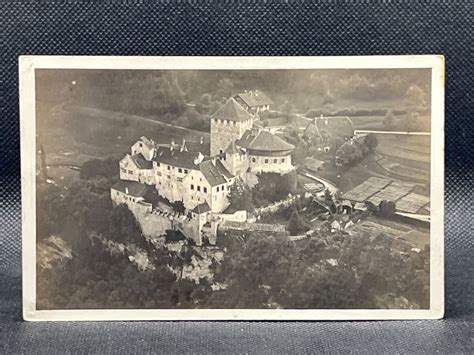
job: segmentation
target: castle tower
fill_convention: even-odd
[[[236,146],[234,141],[230,143],[225,152],[225,158],[222,162],[229,172],[230,172],[235,176],[245,181],[245,174],[248,168],[248,160],[245,151]]]
[[[211,136],[210,145],[210,151],[211,155],[215,155],[224,153],[230,143],[235,141],[241,138],[245,131],[251,128],[253,124],[253,116],[248,112],[234,99],[230,98],[211,118],[210,131]]]

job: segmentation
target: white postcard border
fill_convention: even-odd
[[[370,320],[393,319],[438,319],[444,316],[444,57],[435,55],[410,55],[406,56],[288,57],[125,57],[111,56],[20,56],[19,61],[21,164],[22,220],[23,318],[28,321],[145,320]],[[395,69],[399,68],[432,68],[431,93],[431,178],[430,273],[430,308],[426,310],[334,309],[277,309],[273,310],[251,309],[152,309],[102,310],[36,310],[36,151],[35,69],[124,69],[143,70],[150,69],[173,70],[216,70],[329,69]]]

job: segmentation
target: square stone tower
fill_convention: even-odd
[[[234,99],[231,98],[211,117],[210,130],[211,137],[210,142],[210,151],[211,155],[215,155],[224,153],[231,143],[241,138],[245,131],[249,129],[253,126],[253,121],[254,117],[247,111]]]

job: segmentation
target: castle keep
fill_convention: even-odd
[[[257,174],[268,172],[285,174],[295,169],[291,163],[291,156],[294,146],[258,126],[257,117],[231,97],[211,118],[210,127],[210,148],[202,143],[188,143],[184,140],[178,144],[173,141],[160,144],[142,136],[131,148],[130,152],[120,162],[120,181],[112,187],[111,196],[115,204],[126,203],[135,215],[138,207],[143,211],[166,210],[166,205],[178,202],[182,204],[187,212],[188,220],[185,224],[190,223],[193,216],[198,220],[196,233],[200,236],[204,225],[214,215],[221,214],[229,205],[227,197],[229,189],[237,178],[245,182],[256,181]]]

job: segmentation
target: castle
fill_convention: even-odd
[[[178,144],[173,140],[168,143],[158,143],[142,136],[131,148],[131,152],[120,161],[120,181],[112,187],[111,196],[115,204],[126,203],[132,211],[136,203],[160,203],[160,199],[170,203],[180,202],[190,214],[203,219],[203,223],[199,225],[199,233],[212,214],[220,214],[229,206],[227,195],[231,186],[238,178],[250,185],[256,184],[258,174],[270,172],[284,174],[291,172],[294,168],[291,162],[291,153],[295,147],[277,136],[261,128],[257,122],[258,118],[251,109],[247,109],[233,98],[229,98],[221,108],[212,115],[210,125],[210,146],[203,143],[202,138],[199,143],[182,141]],[[148,196],[159,196],[154,201]],[[161,201],[162,210],[165,204]]]

